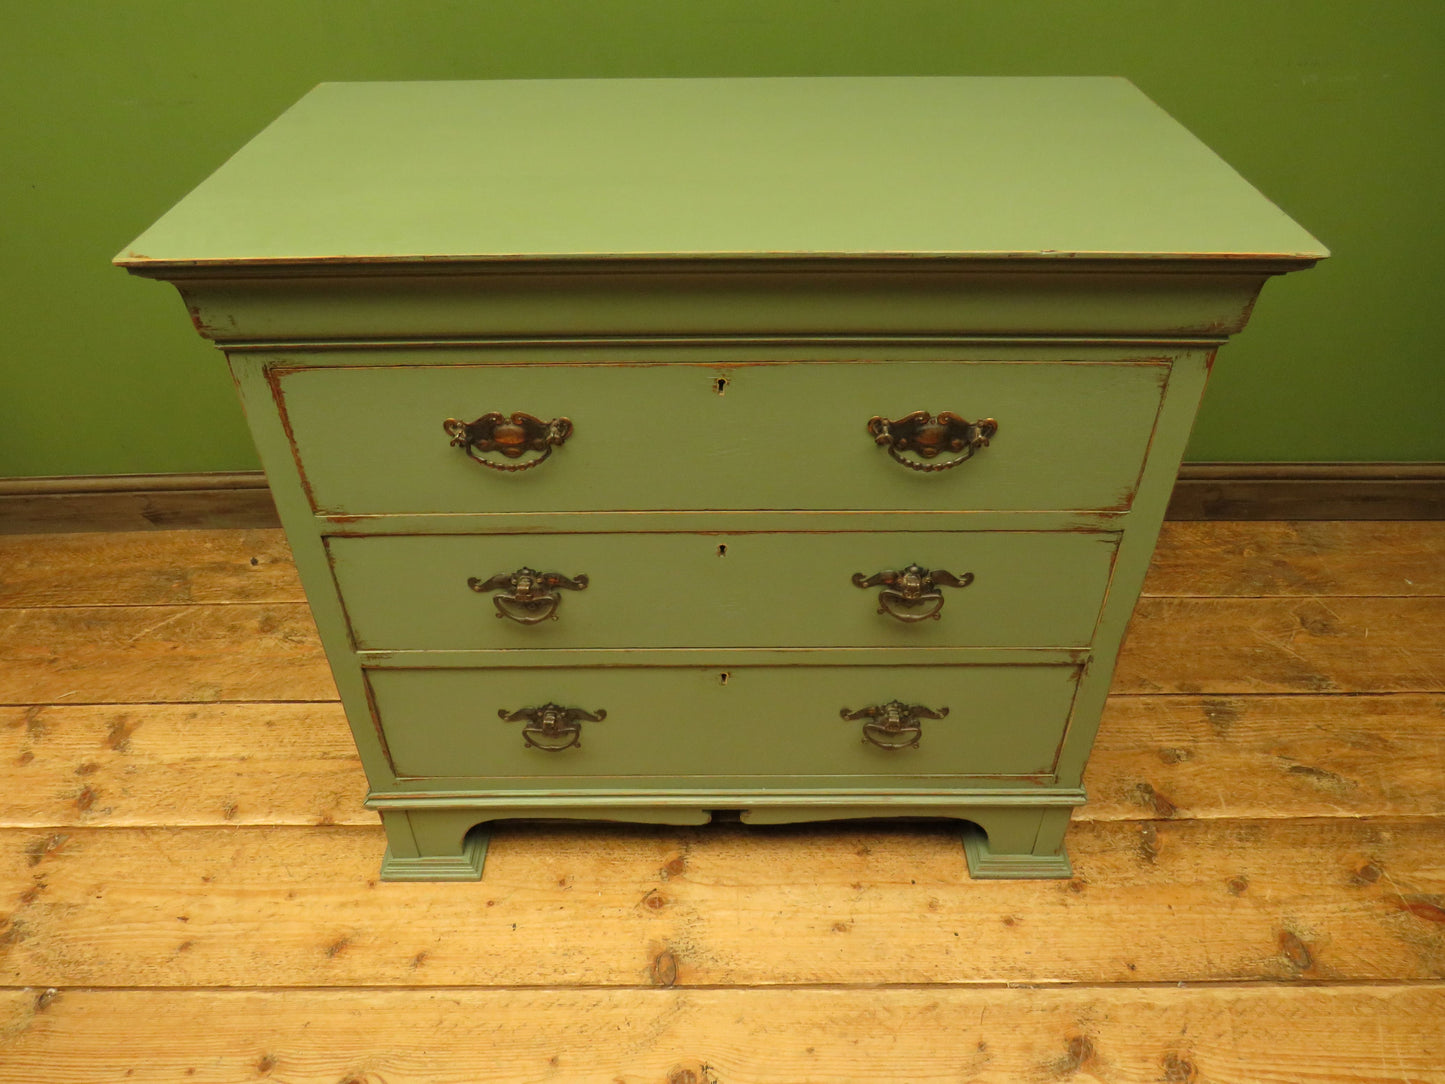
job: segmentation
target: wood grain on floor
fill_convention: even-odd
[[[1445,1081],[1445,523],[1168,523],[1116,679],[1068,843],[1076,872],[1069,882],[971,882],[949,826],[867,822],[764,828],[506,824],[496,830],[481,884],[381,884],[375,876],[385,839],[361,804],[366,785],[280,531],[205,530],[0,536],[0,1081],[18,1084],[247,1080],[316,1084],[550,1081],[616,1083],[1149,1081],[1236,1084]]]

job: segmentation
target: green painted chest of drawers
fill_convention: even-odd
[[[957,817],[974,877],[1067,876],[1063,839],[1120,647],[1215,350],[1243,325],[1266,277],[1313,264],[1325,250],[1128,84],[1116,79],[833,78],[322,85],[293,107],[117,258],[130,271],[176,284],[199,330],[227,353],[388,835],[382,876],[403,880],[480,877],[487,821],[534,816],[699,824],[726,810],[753,824],[879,816]]]

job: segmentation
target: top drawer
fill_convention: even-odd
[[[1132,501],[1170,369],[1164,360],[1123,362],[860,362],[419,364],[272,368],[271,377],[313,505],[319,512],[342,515],[620,510],[1125,510]],[[956,467],[929,472],[908,469],[876,444],[867,424],[874,416],[898,420],[916,411],[998,421],[992,444]],[[489,412],[571,419],[568,440],[537,468],[508,473],[486,468],[449,443],[444,420],[472,421]]]

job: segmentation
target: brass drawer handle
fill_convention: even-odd
[[[868,421],[867,428],[877,444],[886,448],[892,459],[914,471],[935,472],[952,468],[968,460],[981,448],[987,446],[998,431],[998,423],[991,418],[970,422],[955,414],[946,411],[934,416],[925,411],[918,411],[894,421],[876,415]],[[936,463],[922,463],[902,456],[905,451],[913,453],[929,461],[943,452],[961,453],[956,458]]]
[[[504,721],[526,721],[522,733],[526,746],[549,752],[559,752],[569,748],[580,747],[581,721],[599,722],[605,719],[607,714],[602,708],[593,713],[579,708],[568,708],[550,702],[541,706],[523,708],[513,712],[499,708],[498,715]]]
[[[865,707],[856,711],[844,708],[839,712],[842,719],[850,721],[866,719],[862,729],[863,740],[884,749],[893,750],[918,747],[922,734],[922,719],[941,719],[948,715],[949,707],[932,709],[922,705],[906,705],[900,701],[894,700],[885,704]]]
[[[469,457],[488,468],[505,472],[517,472],[534,468],[549,458],[554,448],[562,445],[571,434],[573,427],[571,420],[564,417],[545,422],[526,413],[515,412],[508,416],[492,411],[469,423],[452,418],[443,421],[443,430],[452,437],[451,446],[463,448]],[[497,452],[507,459],[519,459],[529,451],[542,453],[537,457],[522,463],[509,464],[484,458],[480,453]]]
[[[525,625],[537,624],[549,618],[556,619],[560,598],[556,593],[558,589],[580,591],[588,587],[590,580],[584,572],[572,578],[556,572],[539,573],[527,566],[510,573],[501,573],[484,580],[473,576],[466,581],[470,589],[479,593],[502,591],[492,599],[499,618],[506,618]]]
[[[938,587],[964,588],[974,582],[975,576],[970,572],[959,577],[943,569],[929,570],[915,564],[911,564],[901,570],[885,570],[866,577],[860,572],[852,576],[853,585],[865,589],[880,585],[878,614],[887,614],[900,621],[911,623],[933,618],[938,620],[945,600]],[[924,610],[917,609],[924,606],[930,607]]]

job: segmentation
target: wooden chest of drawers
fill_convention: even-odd
[[[1243,324],[1266,277],[1312,264],[1325,250],[1122,80],[893,78],[322,85],[300,102],[117,258],[130,271],[176,283],[199,330],[226,350],[389,838],[382,876],[399,880],[480,877],[489,820],[543,816],[700,824],[721,810],[755,823],[880,816],[957,817],[974,877],[1067,876],[1063,839],[1119,649],[1215,350]]]

